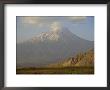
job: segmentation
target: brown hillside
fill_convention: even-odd
[[[73,66],[78,67],[84,66],[85,67],[90,67],[88,66],[93,67],[94,65],[94,51],[95,50],[91,49],[86,52],[78,53],[75,57],[71,57],[61,62],[55,64],[51,64],[46,67],[69,67]]]

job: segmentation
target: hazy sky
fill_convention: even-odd
[[[55,27],[56,29],[59,28],[64,27],[68,28],[71,32],[82,38],[87,40],[94,41],[94,17],[92,16],[47,16],[49,17],[45,16],[41,16],[43,17],[37,16],[17,16],[16,21],[17,19],[17,42],[21,42],[22,41],[27,40],[42,32],[46,32],[52,30],[54,30]]]

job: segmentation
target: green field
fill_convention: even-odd
[[[46,68],[48,67],[44,68],[33,68],[29,67],[31,68],[17,68],[16,70],[16,74],[94,74],[94,67],[66,67],[52,68]]]

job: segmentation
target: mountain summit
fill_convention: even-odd
[[[34,42],[39,41],[40,42],[48,40],[52,40],[56,41],[60,38],[59,31],[55,32],[54,31],[50,31],[48,32],[42,33],[32,38],[30,41]]]
[[[94,48],[93,47],[94,42],[86,40],[83,39],[77,36],[68,30],[69,29],[62,27],[64,28],[55,28],[55,30],[51,30],[48,32],[42,33],[25,42],[17,44],[17,65],[18,67],[22,67],[25,66],[23,67],[33,66],[37,67],[38,66],[42,66],[48,64],[59,62],[59,60],[64,60],[66,58],[73,56],[78,53],[84,51],[85,51],[90,48]]]
[[[66,36],[67,38],[73,36],[72,32],[71,32],[66,28],[61,28],[59,29],[58,29],[54,31],[44,32],[36,36],[31,39],[30,38],[30,43],[31,41],[34,42],[41,42],[49,40],[52,41],[57,41],[62,39],[63,40]]]

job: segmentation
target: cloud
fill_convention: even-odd
[[[42,25],[41,18],[40,17],[30,16],[24,16],[26,17],[22,17],[22,23],[27,24],[39,26],[41,27]]]
[[[56,22],[52,22],[50,26],[51,31],[57,32],[59,29],[60,31],[61,25],[59,22],[55,21]]]
[[[75,22],[81,22],[86,20],[88,18],[85,16],[73,16],[69,17],[69,19]]]

